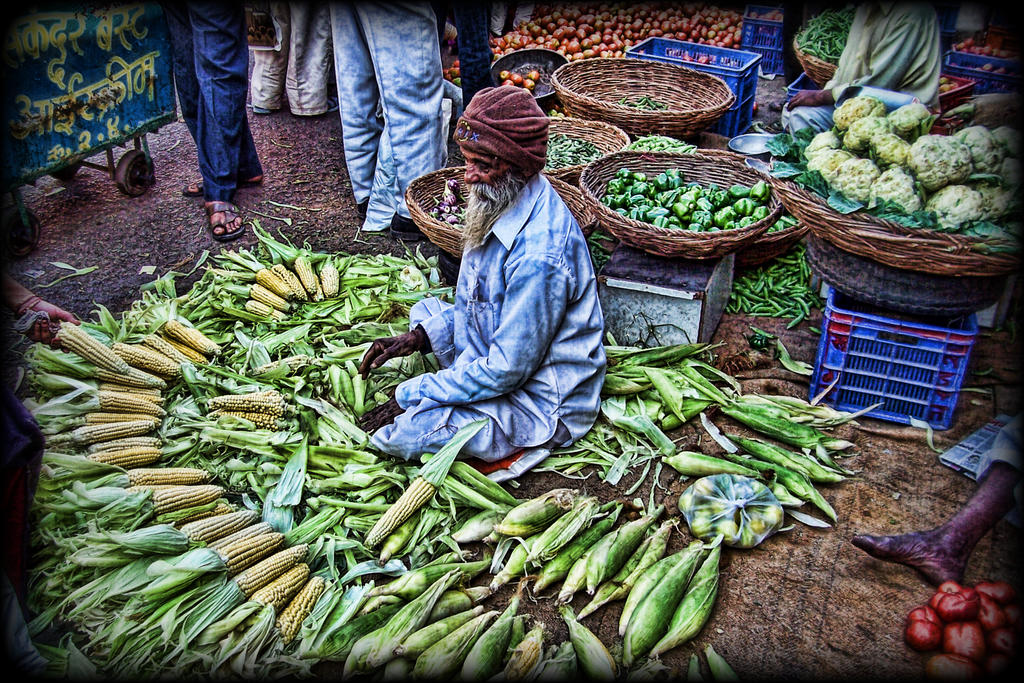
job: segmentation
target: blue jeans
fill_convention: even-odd
[[[232,201],[239,179],[247,179],[262,175],[262,169],[249,127],[245,106],[248,89],[248,58],[247,33],[243,5],[239,3],[209,2],[167,3],[163,5],[172,47],[175,82],[182,116],[195,142],[206,201]]]
[[[493,86],[490,72],[493,56],[489,41],[490,5],[479,1],[473,2],[458,0],[452,3],[457,34],[463,107],[467,106],[474,95],[481,89]]]

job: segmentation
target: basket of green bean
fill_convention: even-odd
[[[544,171],[549,177],[553,177],[576,186],[583,168],[589,163],[604,155],[624,149],[630,142],[629,136],[619,128],[608,123],[571,117],[552,118],[549,124],[549,135],[546,164]]]
[[[623,243],[657,256],[698,259],[719,258],[747,247],[763,235],[781,216],[783,208],[764,175],[744,164],[740,155],[715,150],[701,150],[697,153],[630,151],[615,152],[589,164],[581,174],[580,187],[601,226]]]
[[[846,44],[855,11],[853,7],[847,7],[840,9],[826,9],[810,19],[794,38],[793,46],[795,55],[806,73],[819,87],[824,87],[834,74],[841,54]]]
[[[735,268],[747,268],[761,265],[785,253],[805,236],[808,231],[807,227],[788,214],[784,214],[764,233],[748,246],[738,251],[735,257]]]

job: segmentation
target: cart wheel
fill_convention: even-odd
[[[121,157],[116,166],[114,179],[119,189],[124,193],[130,196],[139,196],[146,192],[155,182],[152,163],[142,150],[130,150]]]
[[[66,182],[74,178],[81,166],[81,163],[75,163],[48,174],[57,179]]]
[[[2,218],[3,230],[6,237],[7,248],[10,254],[15,257],[25,257],[37,247],[40,236],[40,225],[38,219],[33,212],[27,209],[25,211],[28,221],[27,226],[22,220],[17,207],[9,207],[4,209]]]

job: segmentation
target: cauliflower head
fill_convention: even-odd
[[[872,137],[870,141],[870,147],[877,164],[882,167],[905,166],[910,152],[910,143],[894,133],[882,133]]]
[[[1001,146],[1007,156],[1016,157],[1020,157],[1021,143],[1020,134],[1018,130],[1009,126],[1003,125],[992,130],[992,135]]]
[[[955,138],[967,145],[970,151],[974,172],[995,174],[999,172],[1005,154],[1002,146],[988,129],[979,125],[974,125],[963,129],[955,134]]]
[[[969,177],[972,171],[972,166],[970,149],[962,142],[950,136],[932,135],[923,135],[911,145],[907,165],[918,180],[926,190],[933,192],[947,185],[954,185],[962,183]]]
[[[986,211],[982,195],[968,186],[960,184],[951,184],[942,188],[929,198],[925,205],[925,210],[935,212],[940,226],[947,229],[956,229],[965,222],[984,219]]]
[[[886,106],[881,100],[870,96],[856,96],[846,100],[833,111],[833,123],[838,130],[845,131],[858,119],[879,116],[884,117],[886,113]]]
[[[982,198],[984,214],[982,218],[995,222],[1002,218],[1016,213],[1019,209],[1018,193],[1012,188],[1004,187],[998,183],[980,182],[971,185],[972,189],[976,191]]]
[[[934,120],[933,116],[926,106],[918,101],[902,106],[889,113],[887,117],[894,133],[904,139],[913,142],[921,133],[922,125],[927,121]]]
[[[912,176],[902,168],[895,166],[883,172],[871,186],[869,206],[874,207],[882,200],[896,203],[908,214],[919,210],[923,205],[922,199],[916,188],[915,182]]]
[[[810,142],[804,150],[805,157],[809,160],[811,157],[824,150],[833,149],[837,149],[841,146],[841,142],[838,136],[832,131],[828,130],[817,134]]]
[[[850,125],[843,137],[843,147],[855,153],[864,153],[870,148],[871,140],[874,136],[891,132],[890,124],[885,116],[872,116],[858,119]]]
[[[829,149],[820,151],[809,160],[807,166],[808,170],[818,170],[829,184],[843,162],[857,158],[847,151],[838,149]]]
[[[880,176],[880,172],[877,166],[871,160],[863,158],[854,158],[843,162],[839,167],[829,182],[833,189],[839,192],[849,199],[868,204],[870,200],[872,186]]]
[[[1008,156],[1003,159],[999,172],[1000,175],[1006,184],[1018,190],[1022,180],[1020,159]]]

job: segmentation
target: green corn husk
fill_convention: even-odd
[[[459,627],[485,612],[485,608],[481,606],[476,606],[430,623],[406,637],[394,651],[396,657],[407,658],[413,660],[426,650]]]
[[[473,586],[464,588],[445,591],[435,605],[430,614],[429,621],[432,622],[469,609],[481,602],[492,594],[488,586]]]
[[[467,683],[475,681],[485,681],[501,671],[504,658],[512,633],[513,624],[521,602],[521,594],[526,581],[521,581],[517,591],[501,614],[477,640],[468,653],[462,666],[459,678]]]
[[[531,544],[526,561],[527,567],[532,567],[550,560],[586,526],[597,512],[600,504],[596,497],[590,496],[578,496],[571,510],[557,519],[547,528],[538,534]]]
[[[537,622],[524,636],[511,653],[503,670],[504,678],[509,681],[532,680],[532,675],[536,673],[539,669],[542,659],[545,628],[542,622]]]
[[[663,462],[667,464],[681,474],[688,477],[700,477],[718,474],[734,474],[757,478],[757,472],[750,468],[725,460],[693,451],[677,451],[675,455],[662,458]]]
[[[526,537],[536,533],[546,528],[556,519],[571,509],[577,493],[569,488],[554,489],[534,498],[524,502],[511,509],[495,527],[495,532],[504,536],[513,537]]]
[[[513,579],[523,574],[527,568],[527,559],[535,543],[539,536],[532,536],[516,544],[502,568],[493,576],[488,588],[493,592]]]
[[[672,530],[676,524],[675,520],[667,520],[651,535],[646,538],[630,559],[617,574],[599,587],[593,598],[578,614],[579,620],[590,614],[603,605],[613,601],[624,599],[629,593],[634,583],[644,571],[664,556]]]
[[[571,641],[563,641],[547,656],[543,660],[537,672],[535,680],[541,683],[560,683],[577,679],[578,665],[575,649]]]
[[[748,404],[724,404],[719,407],[723,413],[752,429],[760,433],[799,448],[813,448],[819,444],[830,450],[843,450],[855,445],[847,441],[830,437],[815,428],[780,417],[775,413],[763,406]]]
[[[417,510],[404,522],[387,536],[382,543],[378,559],[379,564],[384,565],[396,553],[403,549],[408,541],[412,538],[417,527],[421,516],[421,511]]]
[[[724,658],[716,652],[710,643],[705,648],[704,652],[714,680],[729,682],[739,681],[739,677]]]
[[[348,621],[341,627],[332,631],[309,651],[309,656],[328,661],[346,662],[352,651],[355,644],[365,636],[374,632],[390,620],[401,608],[400,604],[384,606],[368,614],[357,616]]]
[[[484,559],[474,562],[450,562],[428,565],[406,573],[387,583],[373,589],[367,597],[390,595],[398,596],[404,600],[412,600],[422,593],[442,576],[453,570],[458,570],[467,580],[476,576],[490,566],[490,559]]]
[[[609,515],[582,532],[566,546],[541,569],[534,583],[534,592],[537,592],[566,577],[572,567],[589,548],[608,532],[614,526],[622,509],[622,503],[616,503]]]
[[[570,640],[574,648],[581,672],[586,680],[607,681],[613,681],[617,674],[617,667],[615,661],[601,641],[586,627],[579,623],[571,607],[563,604],[558,610],[569,629]]]
[[[385,667],[380,679],[389,683],[407,681],[411,677],[414,663],[412,660],[401,657],[390,660]]]
[[[458,545],[481,541],[494,531],[494,526],[505,516],[506,510],[485,509],[467,519],[451,536]]]
[[[467,485],[475,488],[494,502],[508,509],[516,506],[523,501],[513,496],[498,483],[490,479],[465,462],[457,461],[451,466],[450,475],[459,479]]]
[[[689,577],[695,569],[703,549],[703,543],[699,541],[694,541],[681,551],[664,557],[653,564],[636,578],[633,586],[627,595],[619,620],[619,635],[624,636],[631,618],[637,607],[643,600],[663,579],[672,568],[679,564],[679,571],[685,573]],[[680,561],[686,559],[685,563]]]
[[[687,683],[703,683],[704,679],[701,673],[699,657],[694,653],[689,659],[686,675]]]
[[[720,536],[711,545],[710,552],[694,575],[682,599],[678,604],[664,635],[650,650],[650,656],[658,656],[686,642],[698,634],[709,618],[717,595],[719,575],[719,563],[721,551]]]
[[[602,539],[588,554],[585,570],[586,574],[586,588],[588,593],[593,595],[600,583],[617,573],[642,541],[647,532],[665,510],[664,505],[659,505],[650,513],[621,526],[614,535]]]
[[[628,667],[650,652],[652,648],[665,634],[669,628],[668,619],[685,595],[696,560],[703,550],[704,544],[696,540],[686,548],[672,556],[676,558],[674,562],[656,585],[652,586],[647,594],[642,597],[630,615],[623,639],[622,664]]]
[[[412,673],[413,679],[426,680],[449,680],[460,671],[472,647],[488,627],[499,615],[498,610],[492,610],[475,617],[435,643],[416,658]]]
[[[758,459],[791,469],[805,475],[812,483],[837,483],[845,480],[846,476],[842,473],[824,467],[816,460],[802,454],[791,451],[754,439],[730,435],[729,437],[746,452]]]
[[[775,464],[733,454],[725,454],[732,461],[746,464],[762,473],[774,473],[777,482],[783,486],[796,497],[803,501],[810,502],[827,515],[833,522],[837,522],[837,514],[825,498],[820,494],[808,478],[802,474],[793,470]]]

